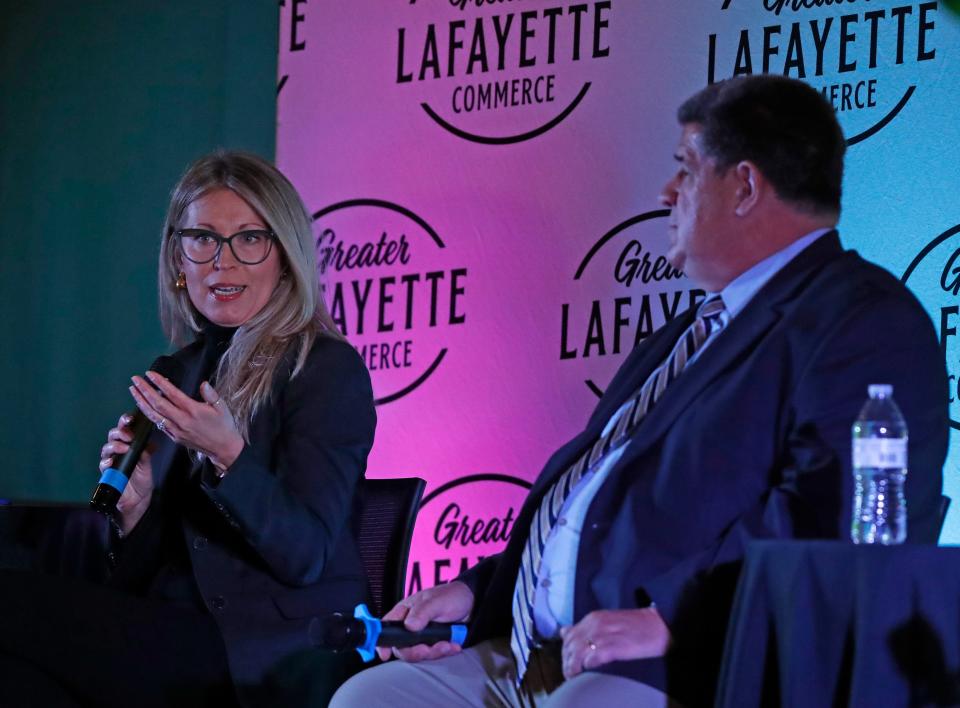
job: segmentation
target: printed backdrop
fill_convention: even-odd
[[[611,0],[586,2],[571,0],[288,0],[282,1],[277,160],[314,213],[320,274],[333,316],[369,365],[378,404],[378,432],[369,467],[371,476],[422,476],[429,484],[415,532],[408,590],[452,579],[461,569],[502,548],[527,488],[551,452],[579,430],[628,350],[703,294],[664,261],[667,234],[658,191],[673,170],[672,154],[679,132],[674,115],[678,103],[708,82],[746,73],[782,73],[807,80],[832,100],[850,142],[842,230],[844,242],[899,275],[921,297],[939,331],[955,388],[960,320],[960,203],[957,198],[960,129],[958,44],[960,20],[941,3],[873,0]],[[946,466],[946,493],[960,497],[956,453]],[[949,518],[944,540],[960,540],[960,520]],[[960,422],[960,400],[954,400],[951,417]]]

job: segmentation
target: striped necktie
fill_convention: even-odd
[[[545,494],[532,520],[522,556],[512,604],[513,624],[511,635],[511,649],[517,664],[517,684],[521,682],[526,672],[532,650],[536,645],[533,611],[534,595],[543,549],[567,497],[586,472],[596,467],[606,454],[625,443],[646,415],[661,397],[669,384],[679,376],[688,362],[710,337],[724,326],[724,305],[719,295],[715,295],[702,302],[694,322],[684,331],[663,363],[651,373],[634,395],[612,430],[603,435],[574,462]]]

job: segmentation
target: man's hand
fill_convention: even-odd
[[[466,620],[473,608],[474,598],[472,591],[463,583],[458,580],[447,584],[433,587],[419,592],[401,601],[381,619],[386,620],[403,620],[406,628],[412,631],[422,630],[430,621],[443,622],[461,622]],[[435,659],[454,654],[461,650],[460,645],[450,642],[440,642],[431,646],[421,644],[407,648],[377,648],[381,660],[387,660],[391,654],[404,661],[416,662],[424,660]]]
[[[664,655],[671,640],[669,629],[654,607],[640,609],[620,610],[599,610],[590,613],[575,625],[561,628],[563,669],[565,678],[569,679],[588,669],[593,669],[614,661],[656,657]]]

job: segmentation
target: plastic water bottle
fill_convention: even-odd
[[[869,397],[852,427],[852,459],[854,479],[853,511],[851,536],[854,543],[890,545],[904,542],[907,535],[907,511],[904,493],[904,483],[907,472],[907,451],[908,431],[902,415],[892,396],[893,386],[884,384],[873,384],[868,387]]]

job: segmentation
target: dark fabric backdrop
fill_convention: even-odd
[[[170,189],[187,164],[202,153],[221,146],[243,148],[274,158],[278,16],[276,0],[250,2],[170,0],[154,3],[4,0],[0,5],[0,320],[3,330],[0,348],[0,498],[85,499],[96,479],[98,451],[106,431],[132,402],[126,389],[130,375],[143,371],[166,346],[156,314],[156,263],[158,240]]]

